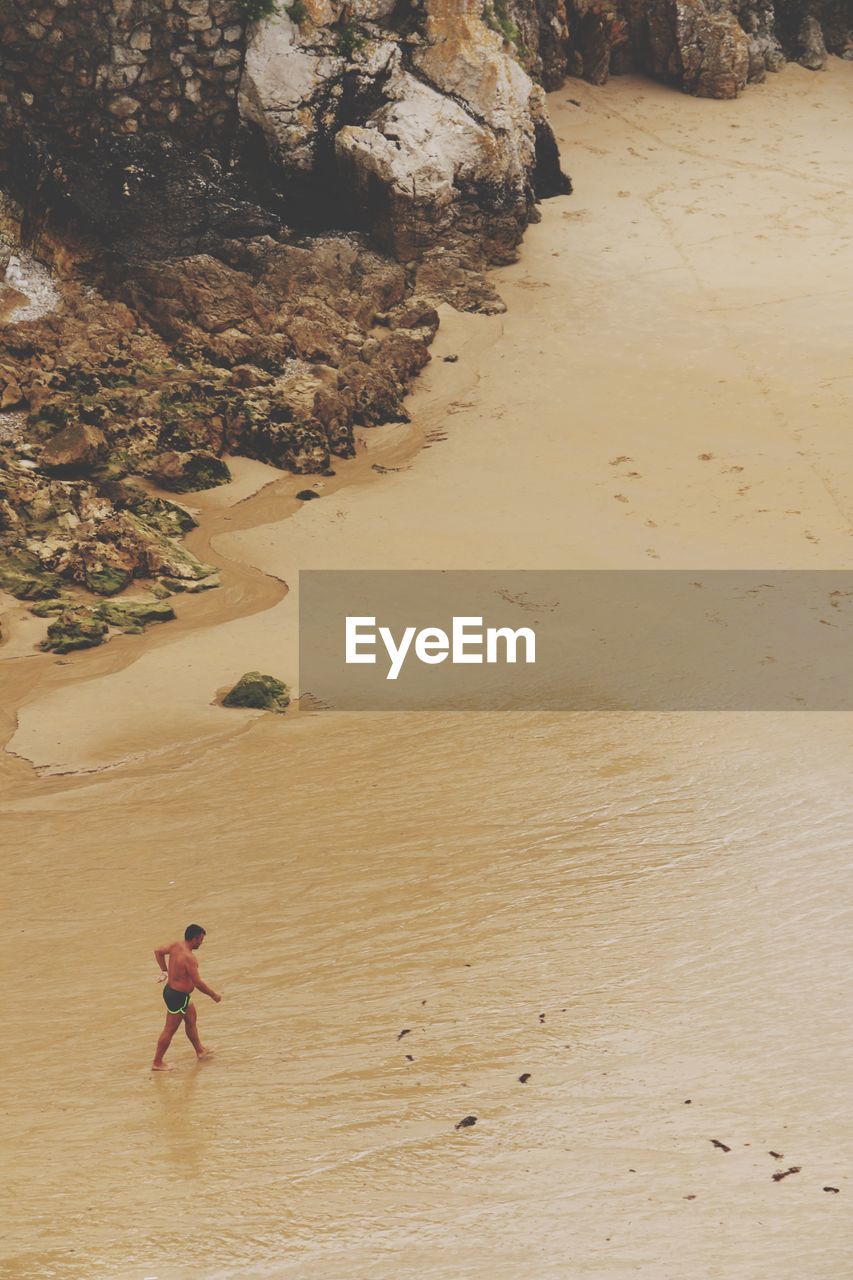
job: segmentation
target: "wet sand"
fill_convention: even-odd
[[[222,565],[223,590],[177,602],[179,622],[66,661],[28,656],[11,608],[3,611],[2,712],[14,733],[3,761],[5,950],[21,981],[7,990],[12,1194],[2,1275],[84,1277],[465,1276],[834,1277],[844,1273],[850,1248],[849,977],[842,904],[850,899],[848,716],[261,716],[212,706],[214,695],[247,668],[295,676],[295,575],[299,567],[849,567],[853,471],[844,392],[849,390],[853,67],[835,62],[824,76],[792,67],[735,103],[699,102],[632,77],[597,90],[573,81],[550,104],[577,195],[546,203],[517,264],[495,274],[510,310],[499,319],[446,314],[408,426],[365,434],[366,449],[306,505],[294,501],[302,480],[246,463],[236,489],[197,497],[206,516],[191,545]],[[227,997],[218,1008],[199,997],[200,1027],[219,1055],[201,1067],[177,1038],[169,1078],[146,1071],[162,1017],[151,952],[193,917],[208,927],[201,970]]]

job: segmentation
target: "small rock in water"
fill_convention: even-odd
[[[684,1100],[684,1105],[691,1105],[692,1103],[692,1099],[688,1099]]]
[[[410,1034],[411,1029],[405,1028],[398,1034],[397,1039],[398,1041],[402,1039],[405,1035]]]
[[[773,1182],[778,1182],[790,1175],[795,1174],[801,1171],[801,1166],[793,1166],[785,1170],[778,1171],[772,1175]]]
[[[301,501],[307,501],[318,498],[321,496],[313,489],[305,489],[296,493],[296,498]]]
[[[828,1185],[823,1187],[823,1191],[833,1193],[839,1194],[839,1188],[832,1186]]]
[[[772,1150],[768,1152],[774,1159],[782,1159],[784,1154]]]
[[[475,1125],[477,1121],[477,1116],[469,1115],[464,1117],[453,1127],[457,1130]]]
[[[443,357],[443,361],[449,363],[454,363],[458,361],[459,357],[455,354],[451,354]]]
[[[289,694],[286,684],[274,677],[257,672],[246,672],[222,700],[222,706],[269,710],[276,712],[283,712],[289,704]]]
[[[544,1024],[546,1016],[545,1013],[540,1013],[539,1016],[539,1022]]]
[[[525,1085],[531,1077],[531,1073],[525,1072],[518,1077],[519,1082]]]
[[[725,1152],[730,1152],[731,1148],[724,1143],[719,1140],[715,1139],[710,1140],[714,1147],[719,1149]]]
[[[405,1055],[407,1061],[414,1061],[413,1055],[409,1054]]]

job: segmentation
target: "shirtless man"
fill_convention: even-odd
[[[154,950],[155,958],[166,980],[163,995],[167,1010],[165,1026],[158,1040],[152,1070],[170,1070],[171,1066],[162,1060],[183,1017],[185,1031],[200,1061],[209,1055],[201,1043],[196,1028],[197,1017],[195,1008],[189,999],[193,990],[199,990],[218,1003],[223,999],[201,979],[195,953],[205,939],[205,930],[197,924],[190,924],[185,931],[184,939]],[[168,955],[168,970],[165,959]]]

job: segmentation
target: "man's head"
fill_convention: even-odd
[[[205,937],[205,931],[203,927],[197,924],[190,924],[185,931],[185,939],[193,950],[199,949]]]

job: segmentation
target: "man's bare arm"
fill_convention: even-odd
[[[172,943],[160,948],[156,948],[154,952],[155,958],[159,967],[164,973],[168,973],[167,965],[164,958],[168,955],[176,944]]]
[[[191,958],[190,963],[190,968],[192,975],[195,988],[208,996],[218,1004],[223,997],[211,988],[202,980],[198,970],[198,962]]]

